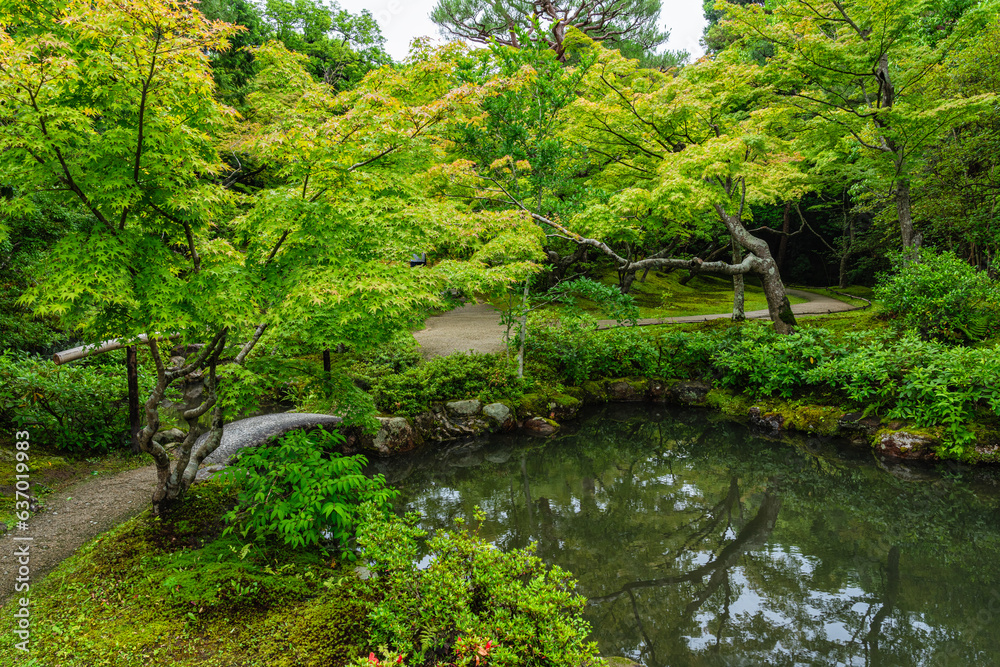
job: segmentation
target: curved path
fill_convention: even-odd
[[[27,543],[29,552],[30,584],[33,588],[45,575],[89,540],[149,508],[156,479],[155,466],[147,466],[111,475],[99,475],[52,493],[45,501],[44,511],[33,513],[27,522],[28,530],[20,531],[15,528],[0,537],[0,604],[5,603],[10,596],[17,596],[14,590],[19,566],[17,551]],[[32,537],[30,541],[13,538]]]
[[[499,352],[504,349],[503,336],[506,329],[499,324],[499,313],[489,304],[470,304],[441,315],[428,318],[424,329],[413,334],[420,346],[422,355],[427,359],[457,352],[473,351],[481,353]],[[792,304],[792,311],[798,316],[819,315],[856,310],[856,307],[830,296],[789,288],[788,294],[807,299],[806,303]],[[731,317],[731,312],[706,315],[639,319],[636,323],[641,326],[672,323],[690,323]],[[765,319],[769,317],[767,309],[746,312],[747,319]],[[615,320],[598,320],[598,329],[604,329],[620,326]]]

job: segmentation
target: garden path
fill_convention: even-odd
[[[499,324],[499,313],[489,304],[469,304],[441,315],[428,318],[424,329],[412,334],[419,344],[424,358],[443,356],[456,352],[474,351],[481,353],[491,353],[503,350],[504,327]],[[858,308],[828,295],[789,288],[787,293],[809,300],[804,303],[791,305],[796,316],[822,315],[853,310]],[[639,319],[637,323],[642,326],[671,323],[690,323],[731,317],[731,312],[706,315]],[[747,319],[765,319],[769,317],[767,309],[746,312]],[[598,320],[598,328],[605,329],[620,326],[613,320]]]
[[[98,475],[52,493],[44,502],[44,511],[33,512],[27,523],[28,530],[20,531],[15,528],[0,536],[0,606],[10,598],[25,595],[14,591],[20,565],[16,551],[24,544],[29,545],[30,587],[34,587],[45,575],[92,538],[138,514],[150,506],[156,479],[156,467],[151,465],[119,473]],[[13,539],[26,536],[32,537],[31,542]]]

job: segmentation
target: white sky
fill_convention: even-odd
[[[415,37],[428,36],[439,38],[440,34],[438,28],[428,17],[437,0],[337,0],[343,8],[353,13],[367,8],[378,21],[385,37],[387,51],[398,61],[407,56],[410,41]],[[701,0],[664,0],[661,12],[661,25],[670,31],[670,38],[666,48],[673,50],[687,50],[694,60],[704,53],[699,43],[705,24]]]

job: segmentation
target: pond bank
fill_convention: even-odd
[[[761,434],[774,437],[790,432],[826,437],[840,437],[855,445],[870,447],[881,459],[905,461],[936,461],[945,442],[943,427],[919,427],[901,420],[888,420],[835,406],[766,397],[754,398],[698,380],[647,379],[626,377],[587,381],[579,387],[565,387],[527,394],[518,399],[487,403],[474,399],[434,403],[429,410],[412,417],[385,415],[378,418],[382,425],[376,436],[366,436],[358,432],[348,433],[347,451],[370,451],[384,457],[411,451],[429,442],[442,442],[486,433],[519,430],[538,436],[548,436],[557,432],[564,422],[586,415],[588,407],[608,403],[643,403],[704,408],[717,411],[727,418],[747,424]],[[974,463],[1000,463],[1000,432],[984,427],[978,427]]]

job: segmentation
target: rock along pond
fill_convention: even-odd
[[[537,542],[537,555],[572,572],[589,601],[586,614],[603,656],[626,656],[651,667],[702,665],[1000,665],[1000,471],[947,464],[920,467],[880,464],[870,452],[841,443],[802,438],[777,442],[759,438],[738,424],[711,420],[705,412],[610,405],[552,439],[494,436],[374,466],[403,491],[403,507],[424,513],[424,528],[453,527],[456,516],[471,522],[476,505],[487,514],[480,534],[505,550]]]

